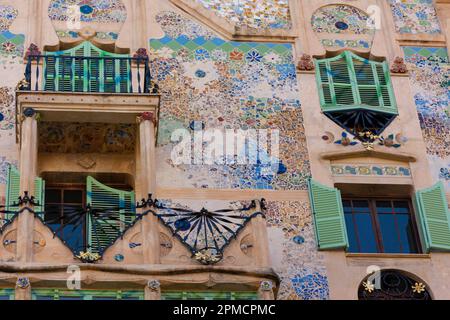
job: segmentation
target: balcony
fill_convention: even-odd
[[[152,84],[148,57],[127,57],[123,56],[117,57],[57,55],[45,54],[47,55],[29,55],[25,71],[25,82],[21,83],[19,90],[24,91],[68,92],[79,93],[136,94],[157,94],[157,88]]]

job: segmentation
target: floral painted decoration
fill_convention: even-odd
[[[395,140],[395,138],[394,134],[390,134],[387,138],[381,137],[379,139],[379,145],[382,145],[388,147],[392,147],[397,148],[401,147],[401,144],[395,143],[394,138]]]
[[[358,142],[356,141],[352,141],[346,132],[342,132],[341,139],[336,141],[335,140],[335,144],[339,144],[343,146],[353,146],[358,144]]]

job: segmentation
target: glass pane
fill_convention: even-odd
[[[351,201],[345,200],[343,202],[343,208],[345,213],[351,213],[352,211]]]
[[[45,206],[44,221],[49,224],[56,224],[60,223],[61,215],[61,205],[57,205],[47,204]]]
[[[364,200],[355,200],[357,201],[353,201],[353,209],[355,212],[366,213],[370,213],[370,210],[368,201]]]
[[[401,253],[400,242],[399,244],[398,234],[396,226],[396,216],[392,214],[382,214],[378,216],[382,238],[383,248],[384,246],[384,252],[389,253]]]
[[[400,233],[400,239],[402,247],[402,253],[418,253],[418,247],[414,235],[412,226],[412,222],[411,218],[409,214],[398,214],[397,217],[398,226]]]
[[[60,295],[59,300],[83,300],[83,297],[81,296],[61,296]]]
[[[352,214],[345,214],[345,219],[347,231],[348,236],[349,244],[348,252],[359,252],[358,247],[357,238],[355,232],[355,227],[353,221]]]
[[[366,253],[374,253],[378,252],[376,243],[376,239],[370,214],[355,214],[354,216],[357,227],[358,236],[360,241],[360,248],[361,252]]]
[[[59,189],[46,189],[45,192],[45,202],[48,203],[61,203],[61,190]]]
[[[390,201],[376,201],[377,213],[387,213],[391,214],[393,211],[392,206],[392,202]]]
[[[78,204],[79,203],[81,204],[83,201],[83,194],[82,190],[64,190],[64,203],[74,203]]]
[[[407,201],[394,201],[394,209],[396,213],[401,213],[406,214],[410,213],[409,210],[409,205]]]

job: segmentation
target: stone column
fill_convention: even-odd
[[[161,300],[161,293],[160,282],[157,280],[149,280],[146,287],[145,288],[145,300]]]
[[[23,112],[23,120],[21,125],[20,170],[20,194],[23,199],[27,191],[29,197],[34,196],[35,191],[34,187],[37,170],[38,135],[37,128],[37,119],[38,115],[33,108],[26,108]],[[17,242],[16,257],[18,262],[32,262],[33,251],[34,214],[26,210],[18,215]],[[33,209],[33,205],[29,201],[25,201],[21,204],[20,209],[27,207]]]
[[[140,172],[139,177],[141,180],[141,191],[143,196],[145,197],[150,194],[154,194],[156,189],[156,181],[155,158],[156,148],[155,125],[155,117],[153,113],[147,112],[141,115],[138,119],[139,126],[140,158]],[[144,263],[149,264],[156,264],[160,263],[160,245],[159,236],[158,219],[153,214],[149,214],[142,219],[142,232],[144,259]]]
[[[258,290],[258,296],[260,300],[275,300],[275,298],[273,290],[273,285],[272,281],[262,281]]]

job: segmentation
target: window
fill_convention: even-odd
[[[193,292],[171,291],[162,292],[161,297],[162,300],[257,300],[258,296],[256,292]]]
[[[45,193],[45,206],[44,221],[67,246],[75,253],[88,250],[94,253],[102,254],[135,220],[135,199],[133,191],[123,191],[130,188],[125,184],[117,184],[121,189],[115,189],[101,183],[88,175],[85,183],[69,184],[65,183],[57,184],[48,184]],[[88,204],[92,210],[87,210]]]
[[[77,213],[82,210],[85,205],[85,186],[81,185],[62,185],[60,186],[54,185],[48,187],[45,192],[45,213],[44,220],[47,224],[62,240],[66,241],[67,245],[75,251],[82,251],[85,247],[85,231],[86,225],[85,221],[76,219]]]
[[[47,289],[32,289],[32,300],[144,300],[144,292],[135,290],[130,291],[126,291],[98,290],[69,290]]]
[[[417,277],[398,270],[386,269],[388,270],[381,270],[377,275],[373,274],[366,277],[361,283],[358,289],[358,299],[361,300],[432,300],[431,294],[428,287],[427,287],[422,280]]]
[[[426,189],[417,191],[414,196],[415,206],[418,220],[416,224],[410,200],[405,198],[393,199],[385,199],[383,194],[377,194],[370,198],[359,198],[360,185],[352,184],[341,185],[339,189],[321,184],[313,179],[308,180],[310,202],[313,215],[315,233],[317,244],[319,250],[347,250],[351,252],[364,252],[409,253],[439,251],[450,252],[450,214],[445,192],[444,184],[440,182]],[[348,189],[344,192],[355,197],[342,200],[340,189]],[[396,197],[403,197],[404,192],[400,190]],[[385,190],[381,185],[377,185],[377,190]],[[421,237],[419,242],[417,230],[420,230]]]
[[[401,199],[390,200],[384,199],[347,199],[343,198],[343,206],[349,243],[348,252],[371,253],[419,253],[419,245],[418,236],[411,208],[411,204],[409,200]]]
[[[324,114],[336,123],[354,135],[360,132],[370,131],[376,134],[380,134],[398,114],[397,108],[389,73],[389,68],[386,62],[377,62],[368,60],[346,51],[337,56],[329,59],[316,60],[316,77],[318,83],[321,107]]]

